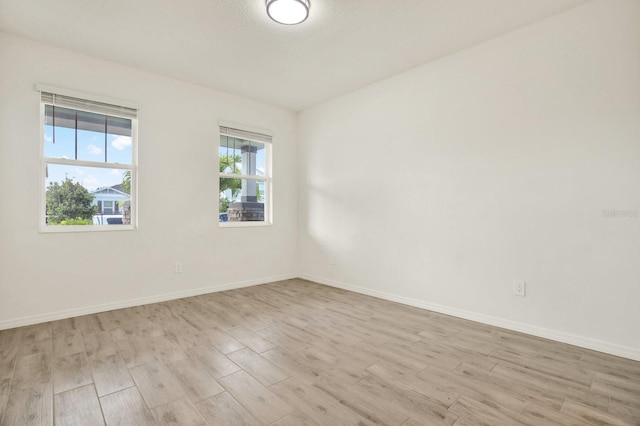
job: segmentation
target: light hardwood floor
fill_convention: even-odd
[[[5,425],[142,425],[151,424],[293,426],[316,425],[584,425],[640,425],[640,363],[304,281],[290,280],[264,285],[73,318],[0,332],[0,424]]]

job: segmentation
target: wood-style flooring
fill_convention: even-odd
[[[609,425],[640,425],[640,363],[308,282],[301,279],[274,283],[0,331],[0,425],[148,425],[152,424],[282,426],[328,425]]]

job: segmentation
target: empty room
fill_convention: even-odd
[[[0,363],[0,425],[238,425],[261,426],[350,425],[640,425],[640,0],[0,0]]]

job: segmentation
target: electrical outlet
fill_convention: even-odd
[[[330,258],[330,265],[334,265],[334,267],[337,263],[336,255],[331,255]]]
[[[176,274],[184,272],[183,271],[183,266],[182,262],[178,261],[175,264],[175,272]]]
[[[524,281],[514,281],[513,286],[513,294],[517,296],[525,297],[526,293],[526,282]]]

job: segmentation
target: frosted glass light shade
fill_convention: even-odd
[[[306,20],[309,16],[310,0],[266,0],[267,13],[271,19],[279,23],[287,25],[293,25],[298,24]]]

